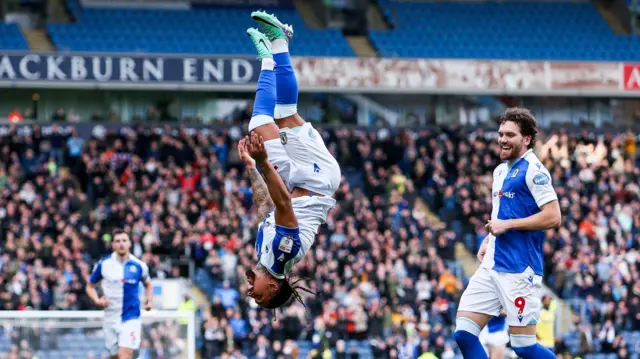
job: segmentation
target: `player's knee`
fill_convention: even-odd
[[[272,139],[279,138],[279,129],[275,123],[274,118],[269,115],[256,115],[251,118],[248,127],[249,132],[256,130],[257,134],[262,136],[265,141]]]
[[[293,124],[299,126],[304,125],[304,120],[298,115],[297,110],[297,104],[276,104],[274,112],[274,117],[279,123],[284,125],[280,127],[289,127],[283,124]]]
[[[133,349],[122,347],[120,347],[118,353],[118,359],[131,359],[133,356]]]
[[[455,332],[463,331],[468,333],[476,337],[478,337],[481,331],[481,327],[471,319],[464,317],[458,317],[456,320],[456,328]]]
[[[112,345],[106,347],[111,359],[118,359],[119,349],[116,342],[116,344]]]
[[[458,346],[463,347],[471,346],[473,342],[479,341],[478,337],[481,330],[480,326],[470,319],[464,317],[460,317],[456,319],[456,329],[453,336]]]

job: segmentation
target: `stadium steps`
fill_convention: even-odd
[[[391,27],[389,23],[385,18],[382,11],[377,2],[371,2],[368,7],[368,19],[369,23],[368,25],[369,29],[374,30],[390,30]]]
[[[431,211],[426,203],[419,197],[416,201],[419,207],[421,212],[425,213],[427,223],[430,227],[438,229],[443,229],[447,226],[440,220],[440,218]]]
[[[320,12],[316,11],[316,1],[306,0],[294,0],[294,5],[296,9],[302,18],[306,26],[312,29],[321,29],[325,27],[323,23],[322,18],[319,16]]]
[[[346,36],[346,39],[350,45],[356,55],[360,57],[377,57],[377,52],[373,46],[370,40],[367,36],[357,36],[354,35],[350,36]]]
[[[48,21],[52,23],[72,23],[72,18],[66,4],[64,0],[50,0],[48,5],[48,9],[50,13]]]
[[[22,30],[25,39],[28,43],[29,47],[32,51],[54,51],[55,47],[51,41],[46,30],[41,30],[33,29],[31,30],[25,29]]]
[[[465,277],[472,277],[479,265],[475,256],[475,255],[470,252],[466,247],[463,242],[457,241],[455,247],[455,254],[456,260],[458,260],[462,265]]]
[[[205,293],[196,285],[192,285],[191,288],[191,297],[199,308],[203,308],[203,307],[207,308],[209,307],[211,303],[209,299]]]
[[[632,30],[631,19],[633,15],[624,1],[615,1],[611,3],[607,1],[592,1],[592,3],[609,26],[613,32],[619,35],[626,35],[630,34]]]

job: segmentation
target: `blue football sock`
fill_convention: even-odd
[[[552,351],[538,343],[535,335],[510,335],[511,345],[515,353],[520,357],[524,359],[555,359],[556,355]]]
[[[457,318],[456,323],[456,330],[453,335],[456,342],[462,353],[464,359],[488,359],[488,356],[478,337],[481,329],[476,323],[469,319],[465,318]]]
[[[274,52],[273,57],[276,64],[275,70],[276,78],[276,103],[278,108],[276,111],[276,118],[283,118],[297,113],[298,91],[298,84],[292,64],[288,48],[284,39],[278,39],[273,41],[273,48]]]
[[[263,69],[260,73],[257,86],[252,117],[260,115],[266,115],[273,118],[276,101],[276,77],[273,70]],[[262,61],[268,60],[266,59]]]

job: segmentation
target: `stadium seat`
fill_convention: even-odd
[[[255,49],[246,34],[246,28],[258,26],[250,17],[247,9],[228,8],[180,10],[114,9],[83,9],[76,0],[68,0],[68,7],[76,19],[74,24],[48,24],[48,31],[58,50],[121,52],[173,53],[249,55],[255,54]],[[354,56],[353,51],[339,30],[316,30],[307,28],[302,18],[295,10],[277,9],[273,12],[283,21],[294,26],[295,38],[291,48],[293,54],[303,56]],[[162,28],[156,25],[163,24]]]
[[[12,51],[27,50],[29,49],[28,45],[25,40],[17,24],[12,24],[0,23],[0,49]]]
[[[509,3],[485,2],[480,3],[424,2],[406,2],[386,0],[378,0],[384,14],[395,27],[390,31],[370,31],[370,36],[377,50],[386,57],[458,58],[485,59],[614,61],[635,60],[640,57],[640,37],[615,35],[593,5],[588,2],[513,2]]]

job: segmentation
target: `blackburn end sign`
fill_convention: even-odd
[[[220,85],[229,86],[256,84],[260,70],[260,64],[257,60],[248,58],[216,57],[139,56],[83,55],[48,54],[0,54],[0,82],[11,82],[17,85],[32,82],[41,84],[45,82],[54,85],[66,84],[91,85],[99,88],[101,84],[108,85],[103,87],[121,87],[134,84],[161,88],[161,85],[171,85],[178,88],[187,88],[195,86]]]
[[[640,65],[611,62],[507,61],[501,60],[406,59],[346,57],[293,57],[292,62],[301,92],[346,93],[441,94],[554,96],[621,96],[638,97],[640,93]],[[262,66],[255,57],[203,56],[140,54],[100,54],[60,53],[43,54],[29,53],[0,53],[0,87],[133,89],[222,91],[254,92]]]

